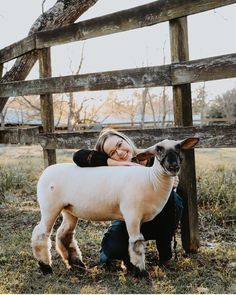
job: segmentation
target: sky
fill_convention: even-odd
[[[149,27],[92,39],[84,41],[80,41],[60,46],[56,46],[52,48],[52,64],[53,76],[70,75],[76,71],[80,62],[82,46],[84,45],[84,61],[81,70],[81,74],[94,72],[125,69],[166,64],[170,64],[169,28],[167,22]],[[235,36],[236,20],[236,4],[234,4],[188,17],[189,44],[190,56],[190,60],[232,53],[236,53],[236,40]],[[0,0],[0,49],[27,36],[29,30],[32,24],[42,12],[42,0]],[[80,21],[148,3],[153,1],[141,0],[100,0],[77,20]],[[236,86],[236,78],[206,82],[206,89],[208,93],[208,98],[210,99]],[[36,65],[27,79],[33,79],[38,78],[38,69]],[[46,0],[44,6],[45,11],[53,5],[57,0]],[[202,84],[196,82],[192,87],[193,92]],[[12,62],[5,64],[5,70],[9,69],[12,63]],[[124,96],[130,91],[123,91]],[[103,95],[99,91],[96,95]]]

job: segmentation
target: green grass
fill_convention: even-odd
[[[197,166],[197,181],[199,201],[199,225],[201,246],[197,254],[186,255],[181,246],[180,233],[177,234],[178,246],[177,245],[178,260],[174,260],[170,268],[161,268],[157,266],[158,258],[153,240],[146,243],[146,264],[151,278],[149,282],[144,279],[137,279],[120,268],[117,262],[117,268],[108,271],[98,266],[98,254],[102,235],[110,222],[99,222],[79,221],[76,236],[83,254],[84,260],[88,267],[87,272],[77,270],[67,271],[55,250],[55,230],[52,235],[53,275],[44,276],[40,273],[36,262],[33,257],[30,242],[32,231],[39,220],[40,214],[36,200],[35,189],[37,180],[43,168],[42,154],[40,147],[22,147],[16,148],[1,147],[0,152],[0,186],[1,190],[0,213],[0,293],[85,293],[137,293],[141,294],[158,293],[235,293],[236,289],[235,280],[235,222],[236,168],[235,158],[236,151],[232,149],[200,150],[196,152]],[[58,162],[71,161],[72,151],[58,151]],[[60,222],[60,217],[55,226],[56,230]]]

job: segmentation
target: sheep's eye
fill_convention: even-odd
[[[177,144],[175,147],[176,150],[179,151],[180,151],[181,147],[180,144]]]
[[[158,152],[162,152],[164,148],[160,146],[156,146],[156,151]]]

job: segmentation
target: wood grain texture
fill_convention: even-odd
[[[0,64],[20,56],[30,51],[81,40],[117,33],[153,25],[185,16],[202,12],[219,7],[236,3],[236,0],[183,0],[159,0],[140,6],[84,21],[51,30],[35,33],[15,43],[0,50]]]
[[[197,148],[219,148],[236,147],[236,125],[231,125],[227,126],[201,126],[179,127],[155,129],[133,129],[125,130],[119,129],[131,138],[139,148],[145,148],[164,139],[172,139],[177,140],[189,137],[200,137],[200,142]],[[39,134],[39,142],[44,148],[51,149],[70,149],[93,148],[97,139],[99,132],[97,131],[87,131],[83,132],[60,133],[48,134]]]
[[[184,205],[183,213],[181,223],[181,235],[183,248],[187,252],[196,252],[199,247],[198,213],[197,206],[196,172],[195,171],[195,156],[193,150],[184,151],[184,160],[181,168],[180,181],[178,188],[178,192],[182,196]],[[189,61],[188,29],[187,16],[169,21],[170,35],[171,59],[171,63]],[[179,83],[173,83],[174,78],[171,83],[176,84],[183,84],[181,85],[173,86],[174,119],[176,126],[193,126],[192,111],[191,84],[187,82],[189,84]],[[183,74],[181,70],[179,74]]]
[[[83,91],[92,91],[116,89],[123,89],[148,87],[171,86],[186,84],[197,82],[236,77],[236,54],[228,54],[220,56],[190,61],[183,61],[169,65],[138,68],[87,74],[79,75],[72,75],[61,77],[57,77],[31,80],[27,81],[20,81],[4,83],[0,83],[0,91],[1,95],[0,99],[11,96],[46,94],[61,93]]]
[[[43,129],[44,132],[55,132],[54,121],[53,101],[52,94],[46,94],[42,94],[40,95],[41,117]],[[52,73],[51,66],[51,52],[50,48],[45,48],[39,51],[39,67],[40,77],[42,78],[46,78],[51,77]],[[50,165],[52,165],[56,163],[56,150],[54,149],[45,149],[44,147],[43,151],[44,161],[44,166],[46,167]]]
[[[197,126],[183,127],[163,128],[135,129],[131,129],[127,130],[123,129],[119,129],[131,138],[139,148],[145,148],[166,138],[177,140],[189,137],[199,137],[200,141],[196,148],[229,148],[236,147],[236,124],[231,125],[213,126]],[[97,131],[72,132],[68,133],[63,132],[47,133],[39,132],[39,127],[31,127],[27,128],[7,128],[4,130],[0,130],[0,144],[35,144],[39,143],[43,147],[49,149],[70,149],[93,148],[98,136],[99,132]]]

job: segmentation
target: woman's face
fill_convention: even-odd
[[[131,161],[131,160],[133,156],[133,152],[132,148],[127,141],[120,137],[115,135],[111,135],[113,136],[108,137],[105,142],[103,147],[104,151],[111,159],[119,161]]]

